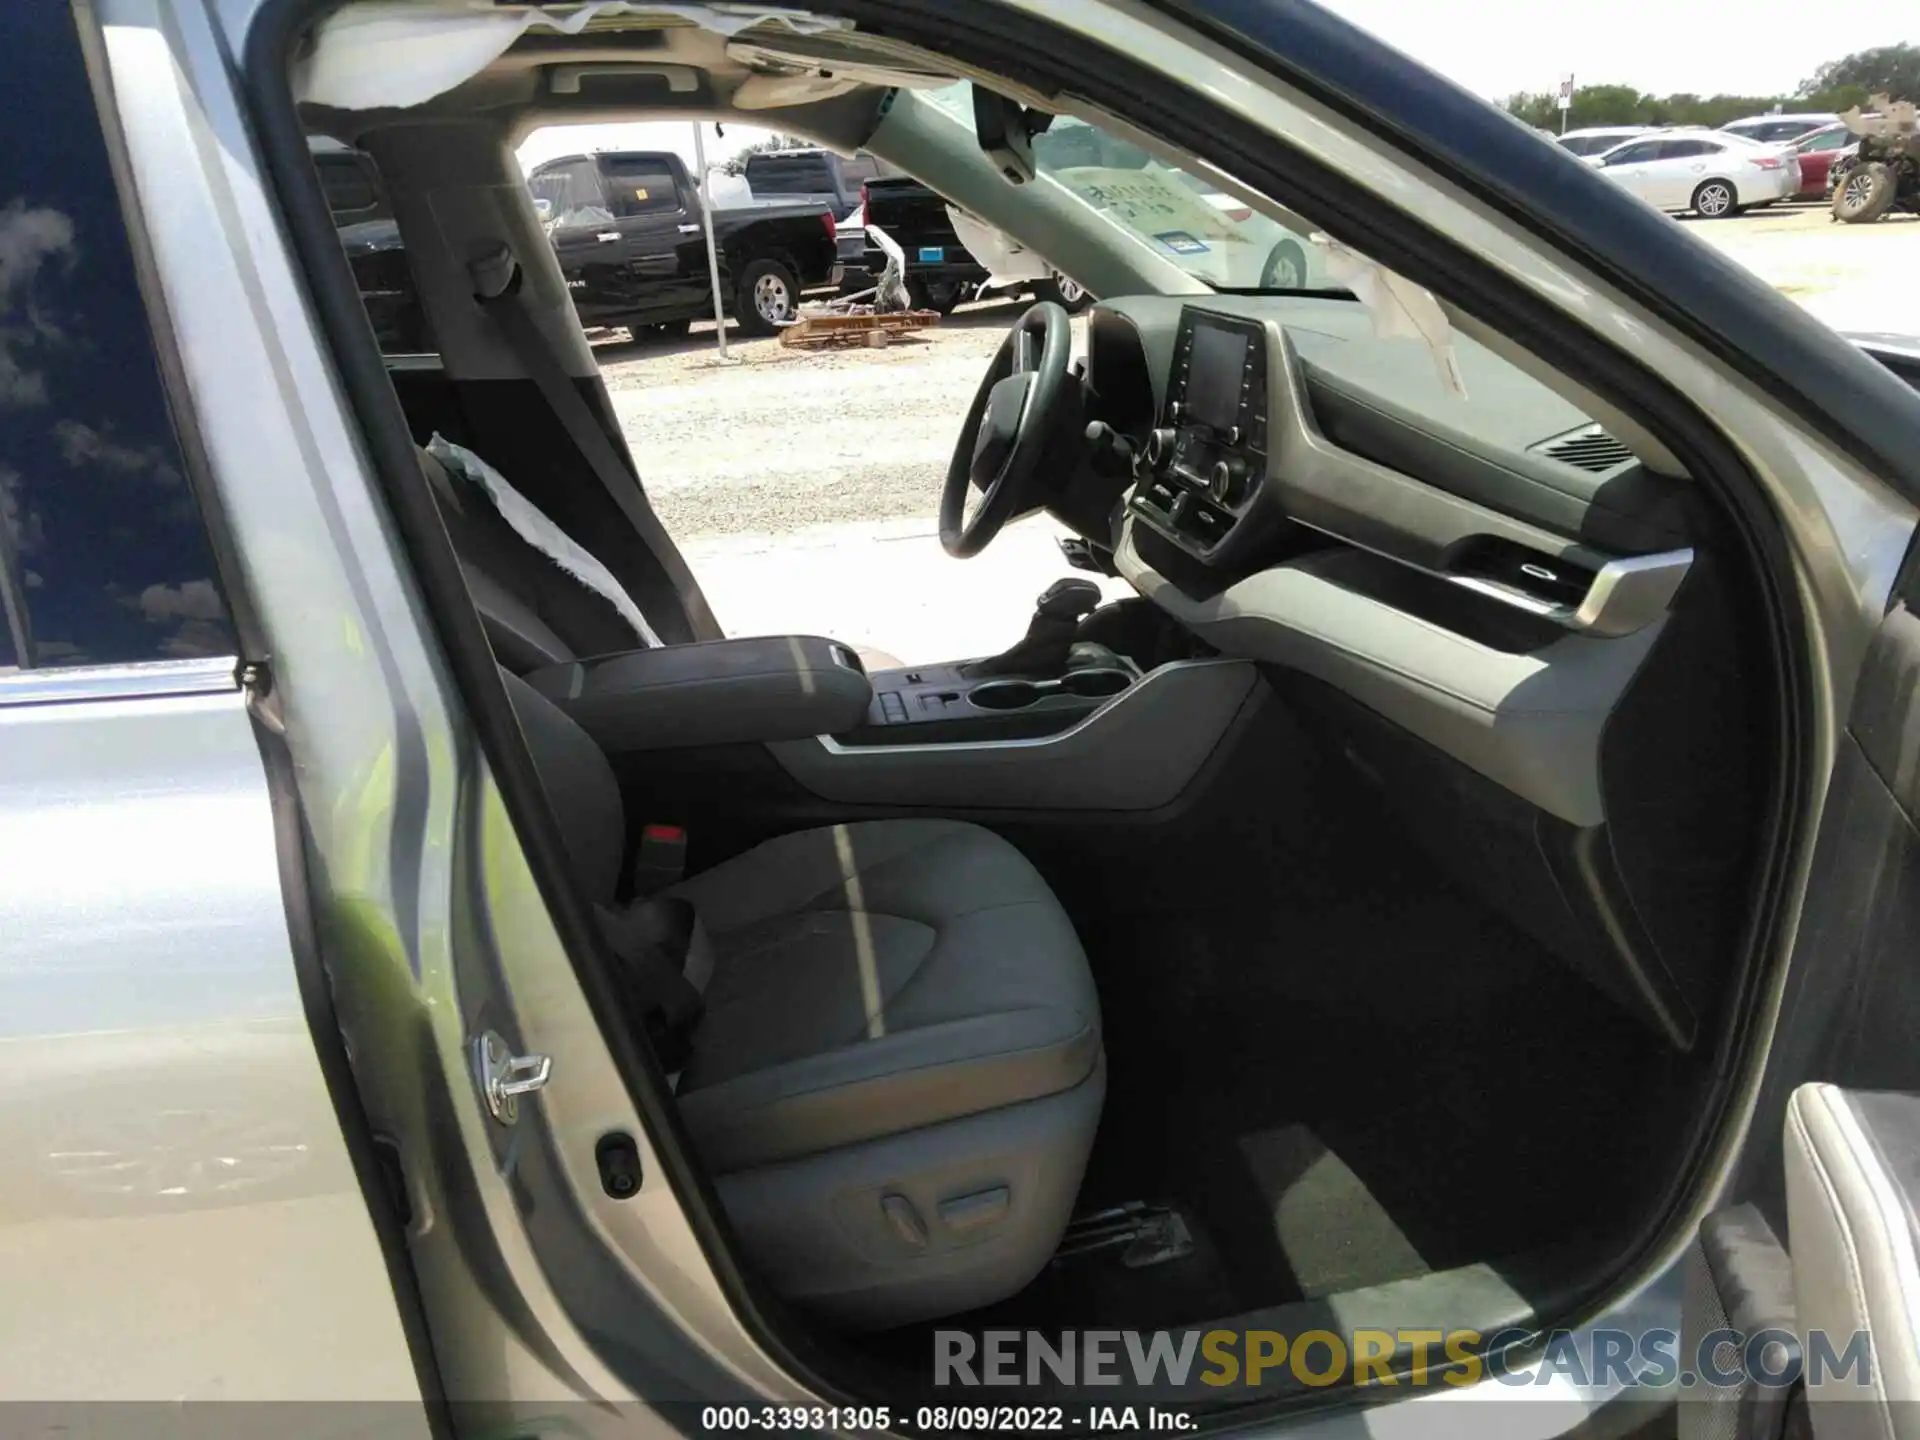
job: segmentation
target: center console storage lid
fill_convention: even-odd
[[[616,752],[803,738],[852,729],[865,719],[872,697],[871,684],[850,646],[814,636],[771,636],[677,645],[618,653],[548,666],[526,675],[524,681],[563,709],[607,751]]]

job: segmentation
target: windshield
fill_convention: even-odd
[[[1286,292],[1338,289],[1329,277],[1321,248],[1310,243],[1307,231],[1286,226],[1216,188],[1207,180],[1161,161],[1138,146],[1079,119],[1060,115],[1032,143],[1036,174],[1055,183],[1165,259],[1216,289]],[[973,119],[971,82],[962,82],[924,95],[972,130]]]

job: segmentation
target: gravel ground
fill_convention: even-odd
[[[811,353],[782,349],[774,339],[731,340],[735,364],[720,365],[709,324],[684,341],[602,345],[598,353],[615,407],[654,504],[675,536],[786,534],[803,527],[932,517],[956,435],[984,370],[1022,307],[1015,301],[963,307],[921,338],[901,339],[884,348]]]
[[[1825,204],[1758,211],[1728,221],[1686,221],[1695,235],[1737,260],[1829,324],[1843,330],[1920,331],[1920,217],[1894,215],[1872,225],[1852,226],[1833,222]]]

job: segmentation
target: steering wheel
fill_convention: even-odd
[[[970,558],[984,549],[1008,521],[1040,503],[1039,463],[1054,430],[1066,386],[1072,336],[1066,311],[1057,303],[1042,300],[1023,312],[996,353],[974,397],[948,469],[939,506],[939,534],[944,549],[955,558]],[[969,516],[969,491],[980,492]]]

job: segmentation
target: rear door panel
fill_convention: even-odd
[[[1890,1220],[1879,1234],[1873,1226],[1873,1195],[1920,1193],[1920,1172],[1898,1160],[1920,1150],[1920,905],[1920,616],[1898,601],[1883,621],[1865,662],[1846,730],[1840,736],[1807,895],[1749,1146],[1728,1200],[1752,1211],[1793,1256],[1792,1326],[1801,1336],[1818,1327],[1832,1355],[1843,1357],[1855,1331],[1873,1324],[1874,1374],[1905,1356],[1905,1384],[1911,1385],[1915,1335],[1867,1315],[1867,1300],[1902,1287],[1891,1266],[1902,1242]],[[1902,1425],[1888,1431],[1873,1389],[1849,1381],[1810,1393],[1814,1435],[1908,1434]],[[1738,1320],[1751,1280],[1736,1266],[1689,1290],[1687,1329],[1696,1337]],[[1782,1434],[1793,1397],[1750,1386],[1739,1401],[1739,1426],[1713,1433],[1748,1440]],[[1909,1139],[1883,1144],[1863,1140],[1864,1116],[1913,1129]],[[1860,1284],[1850,1289],[1833,1267],[1851,1245]],[[1703,1424],[1715,1406],[1682,1405],[1683,1424]],[[1909,1392],[1894,1414],[1908,1426],[1920,1420]],[[1726,1211],[1703,1227],[1703,1249],[1711,1249],[1711,1230]]]

